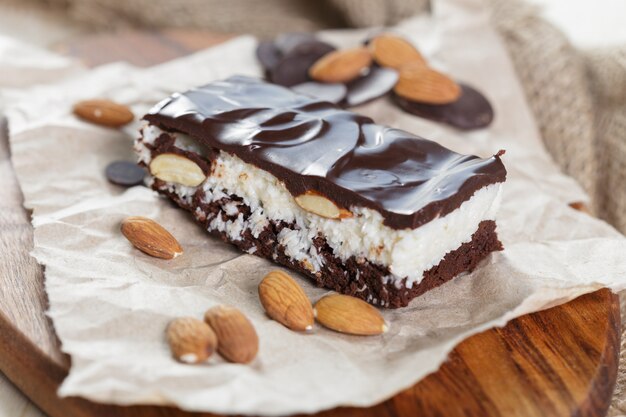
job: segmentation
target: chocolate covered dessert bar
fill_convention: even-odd
[[[370,118],[344,110],[332,103],[318,100],[253,78],[237,76],[172,96],[155,106],[144,118],[146,122],[135,145],[140,164],[149,168],[148,185],[190,212],[206,230],[248,253],[268,258],[310,277],[320,286],[361,298],[373,304],[386,307],[406,306],[411,299],[461,274],[472,270],[491,252],[502,248],[496,233],[495,217],[506,172],[498,154],[486,159],[456,153],[433,142],[404,131],[376,124]]]

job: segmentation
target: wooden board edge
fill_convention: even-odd
[[[146,417],[150,416],[195,417],[218,417],[214,414],[185,412],[173,407],[145,406],[120,406],[96,403],[79,397],[58,398],[56,391],[69,371],[49,358],[23,334],[11,324],[7,317],[0,313],[0,370],[27,396],[42,410],[51,417],[64,417],[68,415],[75,417]],[[620,315],[619,298],[608,289],[600,289],[597,292],[608,298],[608,330],[601,357],[601,364],[598,368],[597,375],[591,382],[585,399],[573,416],[578,417],[595,417],[604,416],[608,409],[617,378],[620,342]],[[346,413],[352,415],[359,415],[367,409],[347,408]],[[387,410],[385,402],[374,407],[379,411]],[[323,411],[322,415],[329,415],[340,409]],[[497,331],[494,328],[485,332]]]
[[[621,318],[620,301],[618,295],[607,289],[602,289],[598,292],[605,292],[610,306],[608,309],[609,313],[609,319],[607,335],[601,361],[602,365],[598,368],[596,376],[593,379],[585,402],[580,405],[578,410],[572,417],[591,417],[606,416],[613,396],[616,384],[619,365],[621,342]]]
[[[68,373],[68,369],[51,360],[23,334],[13,326],[6,316],[0,312],[0,369],[15,386],[46,414],[51,417],[146,417],[150,416],[201,417],[219,417],[212,414],[204,413],[187,413],[172,407],[152,406],[122,406],[98,403],[77,397],[58,398],[57,390]]]

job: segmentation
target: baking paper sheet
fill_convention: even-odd
[[[10,104],[10,138],[14,164],[25,196],[25,206],[34,210],[35,246],[33,254],[45,267],[51,317],[65,352],[72,356],[72,368],[60,391],[60,395],[78,395],[97,401],[121,404],[173,404],[188,410],[268,415],[313,412],[341,405],[368,406],[384,400],[436,370],[456,344],[471,335],[521,315],[555,305],[604,286],[617,290],[626,288],[626,240],[607,224],[569,208],[567,202],[587,200],[573,180],[561,175],[544,150],[530,112],[503,45],[488,24],[479,2],[451,0],[435,2],[433,17],[412,19],[396,29],[417,43],[433,65],[484,91],[496,109],[496,120],[489,129],[465,133],[403,113],[385,98],[356,109],[378,121],[437,141],[457,151],[487,156],[506,148],[504,160],[509,172],[498,221],[498,232],[506,249],[489,257],[474,273],[454,280],[414,300],[408,308],[382,311],[391,329],[381,337],[354,337],[318,328],[311,334],[294,333],[266,317],[258,300],[256,286],[265,273],[277,267],[273,263],[240,252],[206,234],[183,212],[145,187],[123,189],[109,184],[102,173],[109,161],[135,158],[130,150],[140,122],[119,131],[102,128],[79,121],[70,113],[73,103],[84,98],[105,97],[130,105],[138,116],[168,94],[235,74],[261,75],[254,57],[255,39],[243,36],[213,49],[143,71],[120,63],[98,68],[61,83],[20,93],[5,91],[0,100]],[[251,366],[229,364],[217,357],[200,366],[181,365],[172,360],[163,334],[168,321],[177,316],[201,316],[206,309],[217,304],[233,304],[251,318],[260,336],[260,354]],[[172,261],[155,260],[132,248],[119,232],[120,221],[130,215],[150,216],[170,230],[183,244],[186,254]],[[363,39],[366,32],[328,32],[322,36],[339,45],[355,45]],[[326,293],[300,276],[299,281],[314,302]]]
[[[48,51],[9,37],[0,35],[0,88],[10,87],[14,88],[31,86],[35,84],[50,82],[75,74],[84,69],[77,60],[57,55]]]

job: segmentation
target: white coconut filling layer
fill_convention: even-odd
[[[385,278],[386,282],[393,282],[399,287],[403,279],[407,278],[406,286],[410,288],[422,280],[424,272],[436,265],[450,252],[470,241],[480,222],[494,219],[501,199],[501,184],[493,184],[479,190],[458,208],[445,216],[435,219],[416,229],[394,229],[383,225],[384,218],[378,211],[363,207],[348,207],[355,216],[343,219],[328,219],[306,211],[296,204],[294,198],[281,181],[271,174],[252,165],[229,153],[221,151],[213,163],[212,172],[200,186],[205,194],[205,203],[216,201],[233,194],[243,198],[243,203],[250,207],[252,213],[246,220],[241,213],[236,220],[224,221],[219,215],[210,222],[209,229],[224,232],[234,241],[242,240],[241,233],[249,227],[256,239],[271,220],[295,224],[300,228],[296,230],[285,228],[278,234],[278,243],[284,247],[286,255],[300,262],[313,272],[321,270],[323,261],[312,241],[320,234],[324,237],[336,256],[344,261],[351,257],[366,258],[371,262],[388,267],[392,275]],[[150,151],[143,143],[152,143],[164,132],[155,126],[144,126],[143,137],[135,144],[140,161],[149,165],[151,158]],[[203,147],[193,139],[177,132],[175,144],[178,148],[203,154]],[[189,203],[197,187],[187,187],[173,183],[167,183],[166,189]],[[233,201],[232,206],[223,209],[232,216],[239,211]],[[202,219],[204,214],[196,211],[195,216]]]

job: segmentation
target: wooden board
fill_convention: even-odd
[[[320,416],[479,416],[483,417],[510,416],[602,416],[606,413],[616,379],[620,323],[618,298],[607,290],[600,290],[558,307],[516,319],[503,328],[486,331],[461,343],[437,372],[385,402],[370,408],[341,408],[321,413]],[[61,353],[52,325],[44,313],[47,303],[44,291],[42,270],[27,253],[32,247],[32,232],[28,214],[21,206],[22,198],[10,165],[7,145],[5,139],[0,145],[0,173],[3,185],[0,190],[0,369],[28,396],[51,417],[158,416],[169,417],[206,416],[210,414],[190,414],[173,408],[144,406],[122,407],[97,404],[78,398],[60,399],[54,394],[69,369],[69,358]],[[154,64],[222,41],[226,37],[203,32],[172,32],[155,33],[131,32],[85,39],[64,45],[63,50],[93,64],[122,59],[126,59],[140,65]]]

